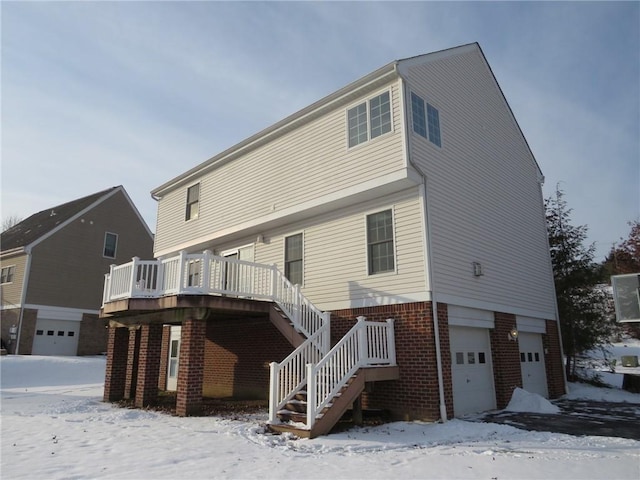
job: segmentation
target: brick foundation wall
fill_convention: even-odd
[[[154,403],[157,399],[160,358],[162,335],[162,325],[159,324],[141,325],[138,370],[138,377],[135,400],[135,407],[145,407]]]
[[[104,401],[111,402],[121,400],[124,396],[126,378],[128,343],[129,338],[128,329],[124,328],[109,327],[108,331],[107,348],[107,358],[105,374]]]
[[[511,399],[513,391],[516,387],[522,387],[522,378],[520,360],[519,347],[518,342],[509,339],[509,332],[516,327],[516,319],[515,315],[496,312],[494,315],[495,321],[495,328],[490,333],[494,379],[497,408],[500,409],[505,408]]]
[[[107,326],[108,320],[98,318],[98,315],[85,313],[82,317],[78,338],[78,344],[77,355],[81,356],[86,355],[98,355],[106,352],[107,342]]]
[[[158,388],[159,390],[166,391],[168,368],[168,360],[170,344],[171,326],[169,325],[163,325],[161,351],[159,371]]]
[[[543,346],[545,350],[545,364],[547,375],[547,382],[549,398],[557,398],[565,394],[565,387],[563,361],[558,326],[557,322],[552,320],[546,320],[546,334],[542,334]]]
[[[293,348],[267,318],[227,319],[217,319],[215,317],[207,321],[205,348],[205,364],[203,386],[203,395],[211,397],[231,397],[251,399],[268,399],[269,363],[273,361],[279,362],[292,352]]]
[[[415,419],[436,420],[440,418],[439,406],[440,402],[437,372],[435,341],[431,306],[431,302],[415,302],[415,303],[348,309],[331,312],[331,336],[333,345],[354,325],[358,316],[365,316],[368,321],[383,321],[389,318],[394,318],[397,363],[400,368],[400,378],[394,381],[376,382],[369,387],[371,391],[363,394],[363,408],[388,409],[393,418],[411,420]],[[439,330],[442,352],[445,399],[449,418],[453,414],[453,409],[448,327],[446,305],[439,305],[438,312]]]
[[[128,347],[126,371],[125,381],[124,398],[127,399],[135,399],[137,387],[138,369],[140,341],[140,328],[131,328],[128,332]]]
[[[204,347],[206,324],[205,320],[186,319],[182,324],[177,391],[176,414],[180,416],[194,415],[200,413],[203,393]]]

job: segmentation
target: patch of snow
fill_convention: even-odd
[[[506,411],[517,412],[544,413],[556,414],[560,412],[560,408],[538,394],[529,392],[520,388],[516,388],[513,392],[511,400],[505,409]]]

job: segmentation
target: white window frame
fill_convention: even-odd
[[[374,94],[351,104],[345,109],[346,141],[347,149],[352,149],[384,137],[390,134],[394,133],[394,111],[393,104],[394,100],[392,88],[387,88],[377,92]],[[379,135],[371,139],[371,112],[370,101],[384,94],[389,93],[390,123],[390,130]],[[349,111],[363,104],[365,104],[366,110],[367,126],[367,139],[354,145],[350,145],[349,118]]]
[[[106,258],[115,259],[117,255],[117,251],[119,238],[119,235],[115,233],[106,231],[105,233],[103,245],[103,257]],[[112,235],[115,236],[115,243],[114,252],[113,256],[106,255],[107,239],[108,235]]]
[[[201,182],[197,182],[190,185],[186,188],[185,209],[185,222],[193,221],[198,219],[200,215],[201,199]],[[196,202],[189,202],[189,191],[196,186],[198,187],[198,196]],[[197,205],[197,210],[193,216],[191,216],[190,206],[195,204]]]
[[[396,233],[395,210],[395,206],[391,206],[382,208],[366,212],[364,215],[364,235],[365,239],[366,271],[368,277],[378,277],[384,275],[390,275],[397,274],[398,259],[397,258],[397,238]],[[392,269],[380,272],[372,273],[371,269],[369,251],[368,222],[368,217],[376,214],[385,212],[387,211],[391,211],[392,232],[393,250],[393,260],[394,264]]]
[[[0,279],[1,284],[9,284],[13,283],[13,280],[15,276],[15,269],[16,265],[14,263],[13,265],[3,266],[0,270]],[[5,278],[6,282],[1,280],[4,275],[1,274],[6,271],[8,273],[7,274]],[[9,272],[11,274],[11,278],[10,280],[6,280],[9,276]]]
[[[286,239],[297,235],[301,235],[302,243],[302,278],[300,284],[299,282],[300,287],[304,287],[305,273],[305,236],[304,231],[297,231],[289,234],[283,235],[282,249],[283,267],[283,273],[288,280],[291,281],[286,275],[287,266],[286,253]]]

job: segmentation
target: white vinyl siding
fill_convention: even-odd
[[[304,230],[304,293],[320,308],[327,310],[368,305],[372,303],[400,303],[409,301],[416,296],[424,296],[427,289],[425,282],[420,203],[416,187],[393,195],[349,207],[264,233],[265,242],[256,245],[256,263],[275,264],[284,271],[282,252],[285,236]],[[367,275],[366,231],[363,227],[363,218],[367,213],[393,208],[395,228],[396,271],[382,275]]]
[[[446,113],[446,148],[439,149],[419,135],[410,135],[412,159],[427,174],[434,290],[446,297],[465,300],[467,304],[491,304],[534,313],[544,318],[555,318],[553,284],[547,245],[542,198],[536,165],[487,67],[478,50],[407,68],[409,88],[443,108]],[[484,276],[473,277],[472,262],[481,263]]]
[[[297,205],[362,184],[399,171],[403,171],[405,167],[399,87],[399,83],[395,81],[386,88],[391,93],[392,132],[352,149],[347,148],[347,133],[345,125],[345,109],[358,101],[353,97],[347,103],[337,105],[330,111],[264,145],[257,146],[242,156],[222,164],[199,178],[199,221],[184,223],[185,209],[185,185],[170,190],[159,200],[155,252],[166,251],[183,244],[248,221],[259,219]],[[371,93],[362,96],[362,102],[371,98]]]

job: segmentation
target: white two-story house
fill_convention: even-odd
[[[541,188],[543,176],[479,45],[475,43],[389,63],[187,171],[152,191],[159,204],[153,262],[136,261],[115,268],[106,279],[103,313],[111,322],[105,400],[133,398],[139,406],[153,402],[155,388],[177,390],[177,412],[184,415],[197,412],[203,395],[270,397],[270,423],[276,426],[303,418],[309,436],[326,432],[347,407],[385,409],[395,418],[437,420],[506,406],[516,386],[552,398],[565,394],[561,350]]]

